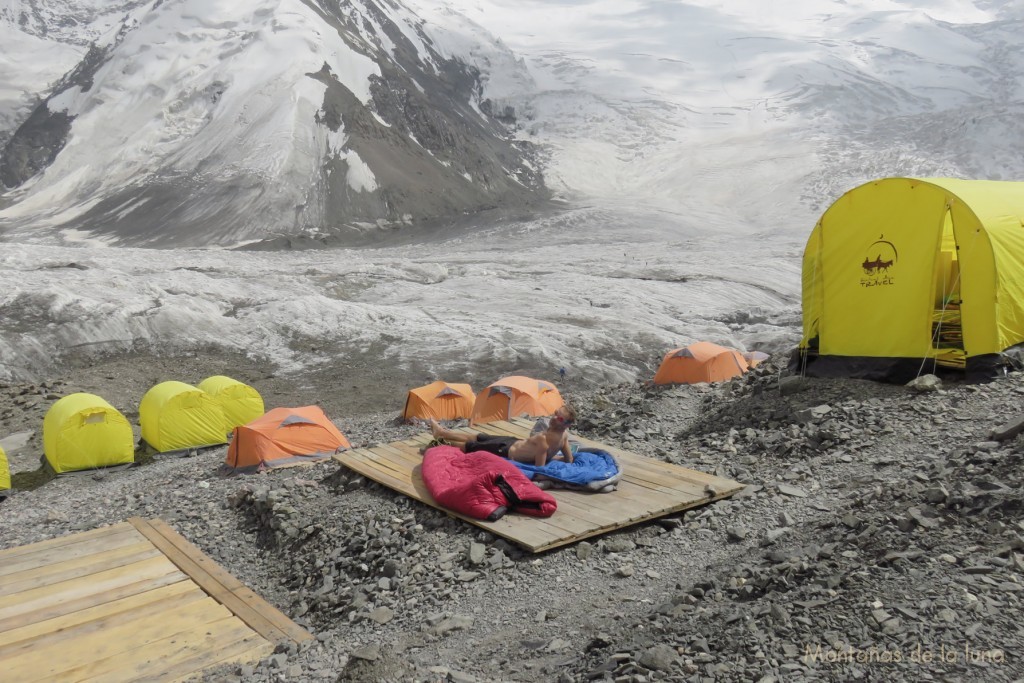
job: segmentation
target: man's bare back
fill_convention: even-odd
[[[509,443],[510,437],[497,437],[484,434],[472,434],[445,429],[432,419],[430,421],[432,435],[436,438],[443,439],[458,444],[464,451],[487,450],[519,462],[541,466],[562,454],[566,462],[572,463],[574,459],[568,439],[568,427],[573,421],[576,413],[564,406],[557,409],[546,430]],[[503,451],[501,445],[494,450],[484,444],[485,440],[493,445],[494,439],[499,439],[507,443],[507,450]]]

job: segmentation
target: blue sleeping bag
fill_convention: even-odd
[[[542,466],[532,465],[518,462],[514,463],[526,476],[536,483],[548,480],[553,486],[580,490],[599,491],[612,491],[622,475],[621,468],[613,456],[606,451],[594,448],[586,448],[574,452],[574,462],[570,463],[560,460],[553,460]]]

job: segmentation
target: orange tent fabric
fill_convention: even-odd
[[[749,365],[740,352],[708,342],[697,342],[685,347],[671,350],[665,356],[653,380],[655,384],[719,382],[741,375],[749,369]]]
[[[528,416],[533,417],[551,415],[565,403],[555,385],[548,382],[523,376],[509,376],[498,380],[478,393],[474,405],[470,423],[475,424],[508,419],[512,417]]]
[[[270,468],[295,465],[327,458],[342,449],[351,447],[349,441],[327,417],[317,405],[294,408],[276,408],[247,424],[234,428],[225,463],[233,471],[250,472]]]
[[[413,418],[443,420],[451,420],[467,418],[471,415],[474,403],[474,392],[470,384],[452,383],[436,381],[427,385],[409,390],[403,416],[407,421]]]

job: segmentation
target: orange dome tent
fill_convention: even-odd
[[[409,390],[403,416],[407,421],[413,418],[443,420],[452,420],[469,417],[472,411],[474,402],[474,393],[470,384],[450,383],[442,381],[436,381],[430,384]]]
[[[507,376],[493,383],[477,394],[470,422],[472,424],[482,423],[522,416],[533,417],[551,415],[565,403],[555,385],[548,382],[522,376]]]
[[[697,342],[685,347],[671,350],[665,356],[653,380],[655,384],[719,382],[741,375],[748,370],[749,365],[740,352],[708,342]]]
[[[234,428],[225,463],[228,467],[237,472],[250,472],[268,468],[291,466],[328,458],[340,450],[351,447],[349,441],[326,416],[317,405],[294,408],[276,408],[247,424]]]

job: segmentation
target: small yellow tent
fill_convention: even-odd
[[[809,236],[803,259],[803,336],[791,369],[818,376],[847,376],[903,382],[941,366],[963,369],[972,377],[991,376],[1006,362],[1003,352],[1024,341],[1024,182],[941,179],[888,178],[864,184],[844,194],[826,210]]]
[[[416,418],[422,419],[449,420],[468,418],[473,410],[475,395],[471,386],[464,383],[450,383],[442,381],[435,382],[409,390],[403,414],[403,419],[410,420]]]
[[[9,493],[11,486],[11,481],[9,465],[4,449],[0,446],[0,498],[6,497]]]
[[[212,396],[219,402],[225,418],[225,434],[230,433],[235,427],[247,424],[264,414],[264,402],[258,391],[252,387],[227,376],[212,376],[199,383],[198,388]]]
[[[58,474],[68,472],[126,464],[134,462],[134,437],[131,425],[121,413],[101,397],[87,393],[74,393],[58,400],[50,408],[44,417],[43,430],[44,454],[48,464]]]
[[[158,452],[165,452],[223,444],[227,442],[224,413],[216,399],[198,388],[179,381],[167,381],[154,386],[143,396],[139,411],[142,436],[143,440]]]

